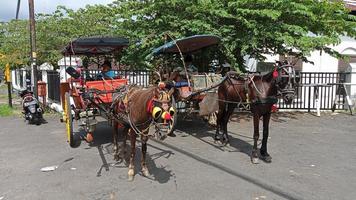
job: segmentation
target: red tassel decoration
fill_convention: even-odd
[[[275,113],[276,112],[278,111],[278,108],[276,104],[273,104],[271,108],[271,112]]]
[[[277,70],[275,69],[274,68],[273,74],[272,74],[274,79],[276,79],[278,76],[279,75]]]

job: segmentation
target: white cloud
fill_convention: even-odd
[[[69,8],[74,9],[83,8],[88,4],[92,5],[97,4],[108,4],[112,2],[114,0],[34,0],[35,8],[35,13],[50,13],[54,11],[55,11],[56,7],[60,5],[63,5]],[[15,19],[16,14],[17,0],[0,0],[0,21],[9,21],[7,20]],[[19,18],[24,18],[22,19],[28,18],[28,0],[21,0],[21,5],[20,9]]]

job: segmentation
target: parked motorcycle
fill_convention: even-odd
[[[22,101],[23,112],[25,120],[30,124],[33,124],[40,125],[43,120],[43,111],[37,99],[33,96],[33,92],[32,92],[28,90],[25,90],[20,92],[20,95],[23,100]]]

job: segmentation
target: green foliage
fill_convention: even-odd
[[[243,56],[249,55],[258,59],[264,59],[264,54],[294,54],[305,60],[312,50],[324,50],[330,54],[338,55],[326,45],[338,44],[340,35],[356,36],[355,30],[356,24],[355,17],[350,15],[341,2],[306,0],[258,0],[254,1],[246,0],[196,0],[192,1],[178,0],[152,1],[117,0],[115,9],[121,13],[120,18],[124,18],[124,25],[131,33],[131,37],[139,39],[151,36],[149,42],[145,42],[138,52],[145,53],[148,49],[163,43],[162,34],[166,32],[176,38],[197,34],[215,34],[223,38],[223,45],[221,49],[233,63],[242,66]]]
[[[28,22],[24,20],[13,20],[7,23],[0,23],[0,53],[6,56],[2,59],[0,59],[0,69],[5,67],[5,63],[12,63],[13,66],[21,65],[25,63],[29,62],[29,53],[30,51],[29,40]]]
[[[209,52],[200,52],[199,59],[204,61],[206,56],[217,56],[217,59],[227,59],[235,66],[242,69],[243,57],[249,55],[258,59],[264,59],[265,54],[293,54],[305,60],[312,50],[322,50],[335,56],[339,55],[331,49],[329,45],[339,44],[339,35],[345,35],[356,38],[356,17],[349,14],[341,1],[315,0],[193,0],[117,0],[106,6],[100,5],[90,6],[74,11],[61,6],[51,14],[38,14],[36,19],[37,23],[37,44],[39,64],[46,61],[55,64],[60,57],[60,50],[72,39],[83,36],[104,35],[123,36],[130,39],[131,45],[124,53],[122,63],[133,68],[153,67],[146,61],[146,56],[155,48],[170,40],[196,34],[213,34],[222,37],[222,44],[217,54]],[[13,21],[0,24],[0,53],[5,54],[7,59],[0,60],[1,67],[6,62],[10,62],[14,65],[29,62],[29,40],[28,25],[26,20]]]

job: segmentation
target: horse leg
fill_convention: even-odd
[[[229,121],[230,117],[232,114],[234,110],[235,106],[235,104],[231,104],[231,103],[227,105],[227,109],[224,116],[223,121],[223,138],[222,136],[223,143],[228,144],[229,142],[229,138],[227,129],[227,125]]]
[[[126,161],[125,157],[126,159],[127,149],[127,141],[128,133],[129,129],[125,127],[123,131],[123,136],[122,134],[123,140],[121,153],[123,154],[124,161],[125,159]]]
[[[115,160],[119,160],[119,154],[118,139],[118,123],[115,121],[114,120],[113,127],[113,144],[114,158]]]
[[[254,129],[254,133],[253,137],[254,141],[253,148],[251,156],[251,160],[253,164],[258,164],[259,160],[258,159],[258,155],[257,144],[259,137],[259,123],[260,117],[258,113],[253,113],[253,119]]]
[[[219,109],[217,115],[217,117],[216,132],[214,136],[214,140],[216,141],[220,140],[220,136],[219,129],[223,127],[222,124],[223,124],[223,120],[225,112],[225,103],[221,103],[221,105],[219,102]]]
[[[148,130],[147,132],[144,132],[141,137],[142,145],[142,149],[141,147],[142,152],[141,163],[141,170],[144,176],[146,176],[146,177],[150,175],[150,174],[147,167],[146,163],[146,159],[147,147],[148,136],[145,135],[148,134]]]
[[[131,151],[129,165],[128,177],[129,181],[133,181],[135,173],[134,168],[135,168],[134,166],[135,154],[136,150],[135,148],[136,140],[136,136],[135,132],[131,129],[129,129],[129,134],[131,145]]]
[[[267,149],[267,142],[269,134],[269,125],[271,114],[272,113],[268,113],[264,115],[263,116],[263,136],[262,143],[260,151],[261,159],[268,163],[270,163],[272,161],[272,157],[268,154]]]

